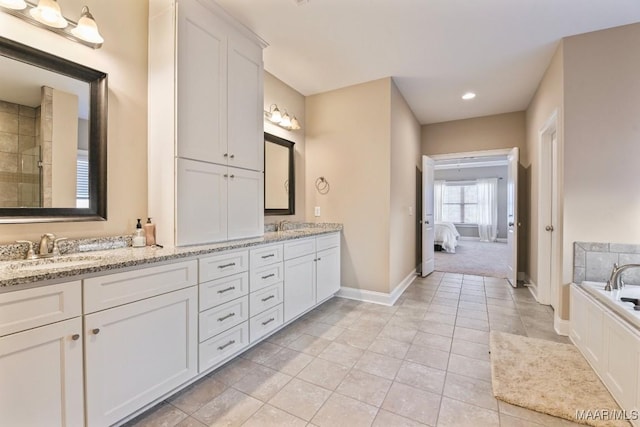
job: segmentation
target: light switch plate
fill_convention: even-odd
[[[314,213],[315,217],[320,217],[321,213],[321,208],[318,206],[316,206],[314,210]]]

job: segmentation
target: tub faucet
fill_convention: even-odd
[[[616,289],[620,289],[625,285],[620,278],[620,274],[625,270],[631,268],[640,268],[640,264],[627,264],[620,266],[616,263],[614,263],[610,276],[605,287],[605,291],[610,291]]]

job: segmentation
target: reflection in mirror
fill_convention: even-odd
[[[25,222],[105,219],[106,215],[106,74],[28,47],[0,37],[0,160],[0,222]]]
[[[265,134],[265,215],[293,215],[295,212],[295,186],[294,163],[294,143],[267,133]]]

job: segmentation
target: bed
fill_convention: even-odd
[[[435,233],[434,244],[441,246],[443,251],[450,253],[455,253],[455,249],[458,244],[458,240],[460,236],[454,224],[449,222],[435,222]]]

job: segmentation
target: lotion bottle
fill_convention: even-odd
[[[136,229],[132,237],[132,246],[135,247],[144,247],[146,244],[146,240],[144,232],[142,228],[141,219],[137,219],[137,222]]]
[[[144,225],[144,228],[146,240],[146,245],[149,246],[154,246],[156,243],[156,233],[155,226],[156,225],[151,222],[151,218],[149,217],[147,221]]]

